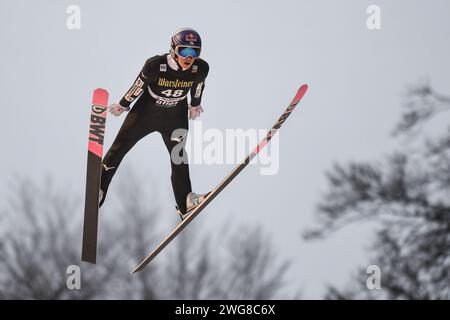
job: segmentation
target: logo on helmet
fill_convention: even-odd
[[[197,38],[193,33],[190,33],[186,35],[186,41],[190,42],[191,45],[195,45],[195,41],[196,43],[198,39]]]

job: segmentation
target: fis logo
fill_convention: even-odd
[[[160,67],[160,72],[166,72],[167,70],[167,64],[161,64]]]

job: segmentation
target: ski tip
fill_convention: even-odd
[[[94,90],[93,95],[92,104],[95,105],[99,105],[104,106],[108,105],[108,100],[109,94],[107,90],[102,88],[98,88]]]
[[[308,89],[308,85],[307,84],[303,84],[298,90],[297,93],[291,103],[292,104],[297,104],[303,97]]]
[[[137,267],[131,271],[130,274],[132,275],[137,272],[141,270],[139,269],[141,268]]]

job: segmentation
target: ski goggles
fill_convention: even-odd
[[[175,50],[175,53],[180,56],[184,58],[190,57],[194,58],[198,58],[200,55],[200,51],[202,50],[198,47],[191,47],[181,46],[177,46]]]

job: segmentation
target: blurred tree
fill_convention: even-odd
[[[354,222],[371,219],[377,222],[376,240],[373,244],[371,250],[374,254],[371,260],[381,268],[381,290],[369,290],[366,285],[367,274],[365,268],[360,268],[356,274],[357,281],[350,283],[346,289],[329,288],[326,298],[337,299],[359,298],[364,299],[450,299],[450,125],[446,134],[438,138],[419,140],[419,136],[426,136],[423,132],[425,124],[438,114],[450,108],[450,99],[437,93],[428,85],[420,85],[411,89],[407,96],[408,100],[401,120],[394,130],[394,135],[408,139],[400,150],[381,163],[351,163],[345,166],[337,165],[328,173],[329,189],[318,206],[319,226],[304,233],[304,238],[308,240],[322,238],[329,235],[333,231]]]
[[[174,265],[169,262],[164,279],[174,279],[169,284],[168,297],[175,297],[179,299],[269,299],[287,297],[283,292],[286,272],[291,262],[281,261],[272,243],[260,227],[241,227],[236,229],[225,227],[217,233],[215,239],[210,235],[204,235],[200,241],[194,232],[181,234],[169,260],[178,262]]]
[[[116,270],[116,257],[106,254],[101,256],[102,261],[107,262],[95,269],[91,268],[82,271],[82,290],[68,290],[66,283],[67,276],[66,272],[68,265],[80,265],[80,255],[79,246],[81,238],[78,207],[48,179],[39,185],[27,179],[17,177],[10,189],[9,205],[0,211],[2,220],[0,235],[0,299],[91,299],[104,294],[102,283],[107,283],[114,277]],[[101,252],[106,252],[103,240],[99,245]],[[108,268],[103,267],[108,264]]]
[[[70,193],[60,191],[49,178],[41,184],[22,178],[16,178],[10,189],[10,201],[0,212],[0,299],[261,299],[277,298],[283,295],[284,272],[289,262],[281,261],[272,244],[260,228],[236,229],[235,233],[224,233],[216,239],[207,232],[195,230],[198,220],[191,225],[154,261],[142,271],[130,276],[130,270],[169,230],[158,232],[158,207],[155,192],[151,192],[153,198],[147,197],[144,186],[132,172],[126,172],[127,179],[120,179],[120,193],[110,193],[108,201],[100,212],[98,260],[97,265],[91,265],[80,261],[82,210],[78,201],[70,200]],[[68,290],[66,283],[67,277],[66,270],[69,265],[78,265],[81,269],[81,290]],[[178,217],[173,213],[174,224]]]

